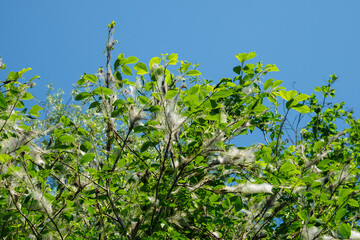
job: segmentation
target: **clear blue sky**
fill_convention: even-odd
[[[336,83],[337,101],[344,101],[357,112],[356,116],[360,116],[360,82],[358,73],[360,65],[360,0],[335,1],[311,0],[302,1],[274,0],[243,1],[239,0],[213,1],[192,1],[188,0],[176,1],[140,1],[97,1],[93,0],[59,1],[13,0],[0,2],[0,54],[10,70],[19,70],[24,67],[32,67],[33,71],[28,77],[36,74],[41,76],[33,95],[43,98],[46,84],[54,83],[55,88],[62,88],[69,94],[73,84],[84,72],[93,73],[106,62],[103,53],[105,46],[107,26],[112,19],[117,22],[115,38],[119,40],[115,54],[123,52],[128,56],[132,55],[147,63],[151,57],[158,56],[162,53],[178,53],[181,59],[200,63],[200,70],[205,77],[216,81],[223,77],[234,77],[232,69],[238,62],[234,55],[243,52],[255,51],[258,56],[255,60],[276,64],[281,71],[271,76],[283,80],[286,87],[295,88],[305,93],[310,93],[314,87],[325,83],[331,73],[336,73],[340,80]],[[5,79],[4,72],[0,72],[0,78]]]

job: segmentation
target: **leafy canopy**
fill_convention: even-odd
[[[346,238],[355,239],[359,236],[359,183],[360,121],[352,118],[352,112],[344,109],[344,103],[327,104],[327,100],[335,95],[333,85],[338,78],[333,74],[326,85],[315,88],[315,93],[308,95],[284,88],[281,80],[267,79],[268,72],[279,71],[275,65],[248,62],[256,56],[255,52],[236,54],[240,64],[233,69],[236,74],[235,78],[223,78],[216,83],[202,77],[197,65],[179,59],[177,54],[163,54],[144,63],[134,56],[127,57],[122,53],[113,61],[112,53],[117,42],[111,40],[116,22],[108,25],[108,41],[105,51],[107,64],[95,74],[83,74],[72,93],[74,101],[64,105],[61,91],[48,93],[46,102],[35,104],[28,111],[25,102],[34,98],[26,89],[33,87],[36,76],[27,81],[23,81],[23,75],[28,69],[12,72],[1,82],[0,107],[0,236],[4,239],[232,239],[315,239],[319,237],[326,239]],[[232,140],[241,135],[243,139],[256,130],[263,134],[265,144],[255,143],[248,147],[236,146]],[[4,70],[5,66],[0,60],[0,65]]]

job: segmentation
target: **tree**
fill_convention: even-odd
[[[115,23],[109,24],[105,69],[100,68],[96,74],[83,74],[72,93],[75,101],[64,105],[61,91],[48,93],[46,102],[34,105],[28,111],[23,101],[34,98],[27,90],[38,76],[22,83],[22,76],[28,69],[10,73],[1,86],[0,102],[1,130],[0,178],[0,236],[4,239],[246,239],[316,239],[359,238],[359,183],[360,120],[353,119],[351,110],[344,110],[344,103],[328,104],[328,98],[334,97],[333,85],[338,78],[332,74],[326,85],[315,89],[318,94],[307,95],[283,88],[280,80],[265,79],[269,72],[278,71],[275,65],[248,62],[256,56],[255,52],[236,54],[240,64],[234,68],[235,78],[223,78],[217,84],[202,78],[197,66],[185,61],[179,61],[177,54],[165,54],[151,59],[148,65],[139,61],[137,57],[120,54],[111,65],[112,53],[116,44],[112,39]],[[254,144],[249,147],[235,146],[231,140],[240,135],[252,134],[256,130],[262,132],[265,144]]]

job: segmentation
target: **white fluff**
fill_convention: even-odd
[[[52,212],[52,208],[51,204],[47,201],[42,193],[42,192],[37,189],[34,189],[34,197],[40,204],[45,210],[48,214],[51,214]]]
[[[213,236],[217,237],[215,238],[220,238],[220,233],[218,232],[211,232]]]
[[[137,89],[133,86],[129,86],[130,92],[129,90],[129,95],[134,98],[135,98],[136,90]]]
[[[27,141],[24,137],[20,138],[16,138],[12,137],[10,138],[5,140],[1,142],[2,148],[1,152],[6,153],[10,153],[14,151],[21,146],[26,144],[27,142]]]
[[[248,194],[264,193],[268,193],[273,194],[272,191],[273,186],[271,184],[267,183],[258,184],[250,183],[246,183],[244,184],[240,184],[236,186],[231,187],[229,186],[224,187],[223,190],[223,191],[230,192],[236,192]]]
[[[42,192],[38,189],[35,186],[34,180],[29,178],[24,170],[20,169],[22,170],[14,171],[13,172],[13,176],[25,183],[25,184],[28,188],[29,192],[32,192],[33,194],[33,198],[38,201],[39,206],[43,209],[49,214],[53,213],[52,212],[52,207],[51,205],[44,196]],[[16,191],[11,189],[12,193],[16,195]],[[35,181],[36,183],[36,178]]]
[[[335,240],[335,238],[329,235],[325,235],[321,237],[321,240]]]
[[[160,92],[164,95],[166,95],[167,89],[167,84],[166,84],[164,76],[160,76],[157,80],[157,86]]]
[[[254,87],[252,86],[246,86],[248,87],[244,87],[242,90],[242,94],[243,93],[247,95],[249,95],[253,93]]]
[[[251,183],[244,183],[246,184],[242,184],[238,187],[242,190],[240,191],[247,194],[260,193],[271,193],[272,195],[272,185],[268,183],[257,184]]]
[[[179,130],[180,127],[183,122],[184,122],[185,118],[179,115],[172,111],[167,111],[166,115],[169,128],[171,132],[173,132]]]
[[[129,112],[130,124],[131,124],[135,125],[136,123],[144,118],[144,116],[143,112],[136,107],[132,105],[129,108]]]
[[[351,235],[349,239],[352,240],[360,240],[360,232],[358,232],[354,230],[352,230],[351,233]]]
[[[304,238],[304,239],[309,240],[315,240],[315,237],[317,237],[321,230],[317,227],[314,226],[309,228],[305,227],[303,229],[302,234]]]
[[[254,149],[251,148],[246,150],[240,150],[237,148],[233,147],[229,149],[229,150],[226,154],[229,158],[233,159],[235,165],[236,164],[243,164],[256,162],[255,161]]]
[[[136,80],[136,86],[139,90],[142,86],[141,81],[141,78],[137,77]]]
[[[30,153],[31,154],[29,154],[33,161],[37,164],[44,168],[45,167],[45,163],[42,159],[42,157],[41,157],[43,152],[39,148],[35,147],[34,147]]]
[[[311,167],[311,171],[316,173],[320,173],[323,171],[319,169],[316,165],[312,165]]]

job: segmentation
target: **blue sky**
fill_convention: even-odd
[[[0,54],[10,70],[19,70],[25,67],[31,67],[33,72],[25,76],[41,75],[38,85],[33,94],[40,98],[44,97],[45,86],[53,82],[55,88],[61,88],[67,93],[83,73],[95,73],[98,67],[104,65],[105,59],[103,52],[107,35],[107,26],[112,20],[116,21],[115,39],[120,40],[114,54],[124,52],[126,56],[134,55],[146,64],[152,56],[158,56],[162,53],[178,53],[180,59],[200,63],[199,69],[205,77],[216,81],[223,77],[233,77],[232,68],[238,64],[235,54],[245,52],[255,51],[258,56],[255,60],[277,65],[281,71],[270,76],[282,80],[287,88],[294,88],[305,93],[310,93],[314,87],[325,83],[330,74],[336,73],[340,80],[336,83],[337,101],[345,101],[349,108],[353,108],[359,117],[360,89],[358,71],[360,64],[360,32],[358,26],[360,22],[360,0],[336,1],[279,1],[262,0],[254,1],[229,0],[223,1],[192,1],[188,0],[176,1],[96,1],[92,0],[62,1],[40,1],[16,0],[2,1],[0,11]],[[5,79],[5,72],[0,72],[0,78]]]

